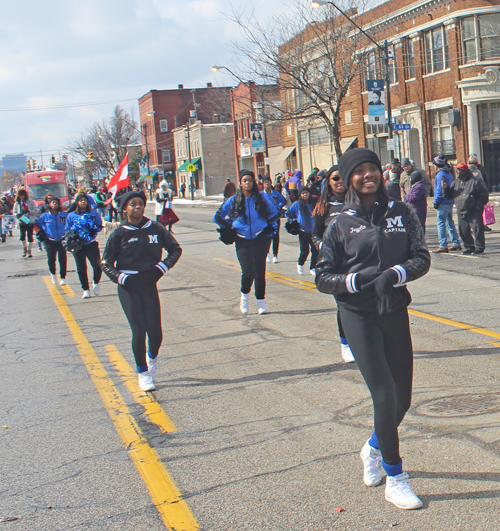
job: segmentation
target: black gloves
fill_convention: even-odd
[[[152,282],[157,283],[164,274],[164,273],[159,267],[153,266],[140,274],[146,282]]]
[[[374,272],[372,273],[360,273],[356,274],[355,281],[355,286],[358,291],[362,291],[366,289],[367,285],[371,285],[376,279],[382,275],[382,272]]]
[[[438,210],[439,208],[439,204],[435,203],[433,203],[433,205],[434,209]]]
[[[156,284],[159,280],[164,274],[162,270],[158,267],[154,266],[136,274],[129,274],[125,281],[124,286],[127,290],[134,291],[139,291],[147,285]]]
[[[139,274],[128,274],[123,285],[127,290],[132,291],[139,291],[141,287],[140,279],[139,278]]]
[[[399,277],[396,271],[392,269],[388,269],[381,274],[381,275],[366,286],[366,289],[374,289],[378,300],[377,303],[377,307],[379,315],[385,314],[390,311],[390,298],[394,289],[394,285],[398,283]]]

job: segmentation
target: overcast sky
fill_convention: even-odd
[[[129,110],[134,109],[138,120],[137,99],[151,89],[175,89],[180,82],[187,88],[201,87],[212,81],[216,85],[235,85],[230,76],[209,71],[212,64],[235,65],[227,46],[229,38],[239,36],[237,28],[220,14],[229,12],[232,4],[236,9],[250,2],[242,0],[60,0],[0,0],[1,23],[0,28],[0,154],[23,153],[40,161],[40,149],[47,155],[62,153],[69,139],[77,136],[94,122],[110,115],[115,103],[105,105],[15,112],[11,109],[42,107],[122,100],[133,100],[119,103]],[[253,0],[262,17],[283,11],[287,2],[280,0]]]

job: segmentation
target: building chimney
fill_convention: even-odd
[[[178,89],[184,89],[184,85],[183,84],[179,84],[178,87]]]
[[[212,83],[208,82],[207,84],[207,88],[212,88],[213,87]]]

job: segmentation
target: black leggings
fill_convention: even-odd
[[[279,219],[277,222],[277,229],[276,233],[272,238],[272,252],[273,256],[278,256],[279,247],[280,239],[280,224],[281,220]]]
[[[312,234],[310,233],[299,231],[300,256],[299,254],[298,264],[302,266],[304,265],[308,257],[309,253],[309,248],[311,251],[311,256],[310,269],[314,269],[316,265],[319,253],[318,249],[315,246],[312,241]]]
[[[47,256],[47,260],[50,273],[54,275],[56,274],[56,255],[59,261],[60,273],[61,279],[65,279],[67,270],[67,258],[66,251],[63,246],[61,241],[46,240],[45,245]]]
[[[146,354],[146,334],[148,339],[148,348],[152,358],[156,358],[162,342],[161,310],[157,288],[155,283],[147,283],[141,289],[136,291],[128,290],[119,284],[118,289],[118,296],[123,309],[130,325],[132,332],[132,349],[137,367],[139,372],[147,371]]]
[[[90,260],[93,270],[93,283],[98,285],[101,278],[102,272],[100,265],[100,255],[98,243],[95,241],[88,245],[84,245],[82,249],[73,253],[81,286],[84,291],[89,290],[89,283],[87,275],[87,266],[86,259]]]
[[[20,237],[20,241],[26,241],[26,234],[28,238],[29,243],[33,243],[33,238],[34,224],[31,224],[19,223]]]
[[[413,371],[413,354],[407,309],[397,310],[381,316],[376,313],[364,313],[351,311],[341,307],[340,310],[342,322],[347,339],[360,371],[370,391],[373,403],[375,432],[378,439],[383,459],[388,464],[396,464],[400,463],[398,428],[410,406],[411,402]]]
[[[265,298],[266,281],[265,279],[266,269],[266,258],[269,251],[270,243],[270,238],[265,234],[261,233],[256,239],[250,239],[238,238],[235,243],[237,256],[242,271],[241,284],[241,292],[247,295],[250,291],[253,283],[255,280],[255,293],[256,299],[260,300]]]

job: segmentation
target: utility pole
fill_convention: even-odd
[[[144,137],[145,145],[145,149],[146,153],[145,153],[147,165],[148,178],[150,177],[150,173],[149,156],[147,139],[146,128],[147,124],[145,122],[142,127],[143,127],[144,131],[143,135]]]
[[[388,48],[388,44],[385,40],[384,47],[384,52],[385,74],[387,115],[388,135],[389,140],[393,141],[393,135],[392,112],[391,106],[390,87],[389,57]],[[394,156],[394,148],[389,151],[389,156],[392,162]]]
[[[191,156],[190,137],[190,133],[189,122],[188,120],[187,127],[187,136],[188,150],[189,164],[191,164]],[[194,198],[193,176],[192,174],[193,172],[189,172],[190,174],[190,191],[191,199],[193,202]]]

